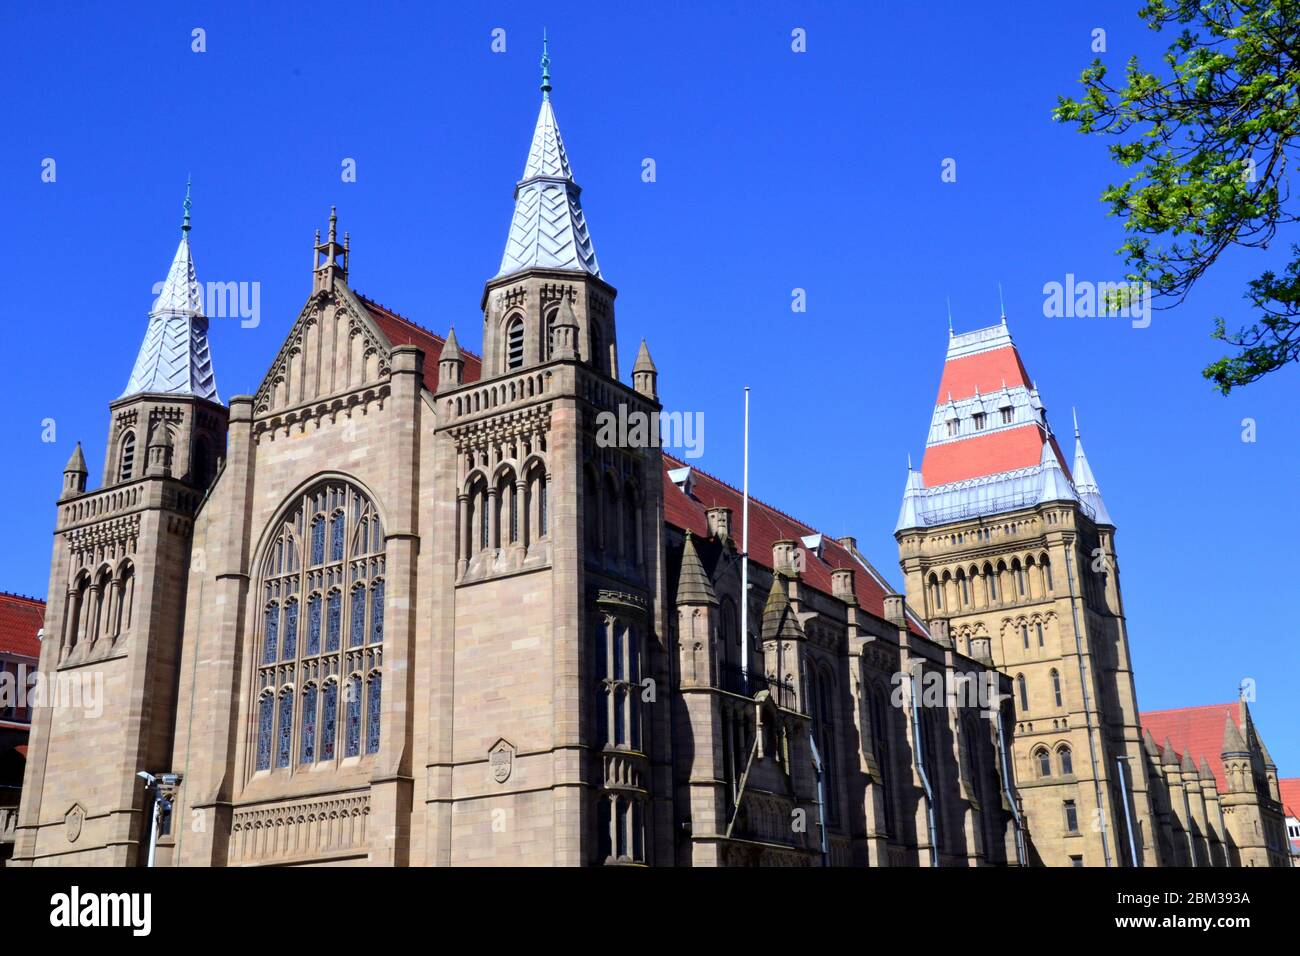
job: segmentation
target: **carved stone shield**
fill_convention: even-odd
[[[489,768],[493,781],[498,784],[503,784],[508,780],[512,773],[515,750],[512,744],[502,738],[489,750]]]
[[[75,843],[82,831],[85,815],[84,809],[78,804],[74,804],[65,815],[65,832],[69,843]]]

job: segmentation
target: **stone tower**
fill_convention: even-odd
[[[667,707],[656,706],[657,690],[668,686],[662,650],[662,493],[659,448],[649,440],[596,441],[602,420],[650,419],[659,407],[643,362],[636,391],[618,380],[613,288],[602,276],[550,96],[549,58],[543,54],[542,99],[499,270],[484,287],[482,377],[464,384],[444,355],[433,455],[439,512],[434,531],[435,631],[448,637],[433,653],[434,695],[443,707],[431,726],[430,763],[440,767],[427,792],[428,863],[495,862],[576,865],[668,859],[672,848],[670,790],[650,781],[667,763]]]
[[[920,473],[910,469],[896,531],[908,602],[931,620],[945,620],[956,648],[974,657],[988,656],[1013,682],[1016,717],[1012,750],[1031,843],[1031,861],[1060,866],[1151,865],[1158,863],[1114,543],[1115,529],[1077,435],[1072,469],[1059,448],[1038,391],[1026,371],[1003,317],[999,325],[951,337]]]
[[[207,319],[190,249],[188,190],[181,239],[168,275],[150,313],[147,330],[125,391],[111,405],[102,483],[96,491],[86,491],[87,468],[79,443],[66,468],[58,506],[41,671],[68,693],[54,706],[35,709],[14,863],[21,864],[55,857],[81,865],[135,865],[147,846],[150,799],[136,773],[169,770],[193,516],[224,458],[227,414],[217,394],[207,338]]]

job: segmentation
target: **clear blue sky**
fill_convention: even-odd
[[[1198,374],[1219,352],[1208,336],[1212,315],[1242,316],[1240,293],[1261,262],[1241,255],[1221,264],[1186,303],[1139,331],[1121,319],[1043,318],[1044,282],[1120,279],[1120,230],[1096,198],[1115,174],[1101,141],[1051,123],[1056,93],[1075,91],[1096,26],[1107,30],[1108,63],[1157,49],[1130,0],[1103,3],[759,4],[344,4],[322,1],[280,12],[267,4],[175,4],[133,18],[121,5],[6,4],[0,14],[0,52],[6,67],[0,178],[0,261],[8,277],[0,311],[0,445],[10,521],[0,560],[0,588],[44,596],[59,474],[75,440],[83,439],[94,482],[102,468],[109,402],[122,391],[144,330],[151,294],[174,253],[186,175],[194,176],[194,251],[200,280],[261,282],[261,326],[215,319],[211,344],[222,398],[253,391],[309,291],[309,246],[334,202],[353,241],[352,286],[439,332],[454,321],[465,345],[477,351],[481,284],[496,271],[536,111],[540,32],[550,29],[556,107],[605,277],[617,287],[621,364],[629,371],[641,336],[649,339],[667,408],[705,413],[705,470],[739,482],[742,385],[753,387],[752,484],[756,495],[834,535],[853,534],[880,569],[899,582],[893,530],[909,452],[920,459],[942,364],[948,295],[959,331],[995,323],[1001,281],[1013,333],[1059,427],[1077,405],[1091,460],[1118,528],[1118,549],[1141,707],[1151,709],[1231,700],[1242,677],[1257,680],[1256,714],[1285,776],[1300,774],[1294,680],[1299,370],[1291,368],[1224,400]],[[808,53],[790,51],[793,28],[807,29]],[[207,53],[191,53],[192,28],[206,29]],[[491,30],[506,29],[507,53],[491,53]],[[807,313],[791,313],[793,288],[807,290]],[[341,183],[343,158],[356,159],[358,182]],[[943,159],[957,160],[957,183],[940,182]],[[643,158],[657,161],[657,183],[641,182]],[[57,182],[41,182],[43,158],[57,160]],[[1244,417],[1256,419],[1258,441],[1242,443]],[[40,441],[45,418],[56,420],[57,442]]]

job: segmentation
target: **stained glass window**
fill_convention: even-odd
[[[384,635],[384,594],[385,582],[381,579],[372,587],[371,630],[371,643],[382,643]]]
[[[274,707],[274,698],[269,694],[265,694],[259,702],[256,770],[270,770],[273,729]]]
[[[326,647],[327,652],[337,651],[340,646],[342,593],[336,590],[328,594],[327,605]]]
[[[302,731],[301,736],[300,762],[306,764],[314,763],[316,751],[316,734],[317,702],[318,690],[316,684],[311,684],[305,689],[303,697]]]
[[[366,754],[373,754],[378,752],[380,744],[380,727],[382,676],[379,672],[370,676],[368,682]]]
[[[362,585],[353,589],[351,599],[351,620],[349,646],[354,647],[361,645],[364,641],[365,634],[366,604],[366,590]]]
[[[279,699],[279,727],[276,765],[278,769],[289,767],[290,762],[292,731],[292,720],[293,698],[291,692],[283,691]]]
[[[309,656],[314,656],[320,654],[321,638],[321,599],[319,594],[312,594],[308,601],[308,633],[305,654]]]
[[[331,518],[330,534],[331,538],[330,551],[330,560],[335,562],[343,560],[344,544],[344,534],[345,516],[342,512],[338,512]]]
[[[297,600],[290,600],[285,607],[285,631],[282,656],[284,660],[293,660],[296,655],[296,644],[298,625],[298,612],[299,606]]]
[[[311,562],[313,566],[322,564],[324,560],[324,548],[325,520],[323,516],[319,515],[312,519],[311,530]]]
[[[338,685],[335,681],[326,683],[323,694],[320,740],[320,759],[324,761],[334,760],[335,755],[335,744],[337,736],[337,707]]]
[[[359,676],[354,675],[349,678],[345,698],[345,757],[359,756],[361,743],[362,693],[361,681]]]
[[[284,769],[337,759],[340,739],[348,757],[378,750],[380,687],[378,652],[364,666],[375,676],[368,682],[356,674],[340,687],[337,677],[322,686],[318,681],[362,665],[338,658],[341,648],[382,644],[384,627],[385,572],[384,533],[377,510],[368,498],[343,480],[322,481],[300,497],[276,527],[264,554],[259,592],[264,596],[256,679],[258,689],[296,685],[297,690],[274,694],[264,705],[258,698],[250,719],[257,727],[257,748],[252,760],[260,770]],[[367,597],[375,609],[367,614]]]
[[[268,664],[274,663],[277,658],[279,611],[278,604],[273,603],[265,610],[265,632],[264,645],[265,649],[263,663]]]

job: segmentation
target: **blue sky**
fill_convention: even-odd
[[[1050,121],[1056,94],[1075,91],[1096,27],[1107,31],[1108,64],[1159,48],[1135,14],[1139,0],[1100,3],[766,4],[339,4],[325,0],[287,12],[252,4],[172,4],[141,19],[59,3],[0,11],[0,52],[8,68],[0,172],[0,258],[9,276],[0,311],[0,440],[11,520],[0,562],[0,589],[45,596],[54,500],[73,441],[84,440],[94,483],[102,469],[109,403],[124,388],[152,298],[174,251],[186,174],[194,176],[194,252],[200,280],[261,283],[261,325],[214,319],[211,342],[221,396],[252,392],[310,289],[309,246],[334,203],[353,241],[352,286],[440,333],[455,321],[464,345],[477,351],[481,284],[496,271],[536,111],[540,32],[550,29],[555,104],[605,277],[616,286],[622,369],[629,371],[641,336],[650,340],[666,408],[705,413],[704,469],[739,483],[742,386],[752,385],[752,486],[756,495],[836,536],[851,533],[881,570],[899,582],[893,531],[909,452],[920,460],[947,339],[946,296],[959,331],[995,323],[1001,281],[1012,332],[1058,426],[1077,405],[1090,458],[1119,529],[1117,543],[1141,707],[1151,709],[1232,700],[1243,677],[1257,681],[1256,715],[1285,776],[1300,774],[1300,743],[1289,675],[1297,671],[1293,581],[1300,371],[1293,367],[1223,399],[1198,374],[1220,352],[1208,336],[1214,314],[1244,318],[1241,291],[1264,259],[1232,255],[1184,303],[1141,330],[1120,319],[1044,318],[1044,283],[1121,278],[1120,229],[1097,199],[1116,174],[1101,142]],[[807,30],[807,53],[791,52],[792,29]],[[806,289],[807,312],[791,312],[792,289]],[[944,159],[956,159],[957,182],[940,182]],[[191,52],[193,28],[206,30],[206,53]],[[44,158],[56,160],[57,182],[40,181]],[[341,182],[343,159],[356,160],[357,182]],[[1242,442],[1242,419],[1255,419],[1258,440]],[[505,29],[506,53],[491,52],[493,29]],[[657,182],[641,181],[644,158],[656,160]],[[41,442],[44,419],[55,420],[57,441]]]

